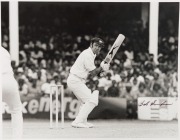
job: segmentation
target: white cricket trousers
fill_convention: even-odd
[[[22,108],[22,104],[20,98],[18,87],[18,83],[17,82],[12,74],[2,74],[2,101],[7,103],[8,107],[9,105],[9,110],[11,114],[12,133],[13,138],[22,138],[23,130],[23,121]]]
[[[75,122],[87,122],[88,115],[90,114],[90,113],[98,103],[98,98],[93,98],[91,91],[85,84],[85,80],[82,79],[72,74],[70,74],[67,80],[67,84],[70,89],[78,99],[80,101],[81,105],[78,115],[76,117]]]
[[[72,74],[70,74],[67,80],[67,84],[70,89],[75,95],[78,99],[79,100],[83,103],[84,103],[90,99],[91,99],[91,91],[85,84],[85,80],[82,79],[77,77],[78,76],[76,76]]]

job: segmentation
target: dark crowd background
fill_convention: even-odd
[[[65,96],[74,96],[68,88],[66,82],[69,72],[69,70],[80,53],[85,49],[89,47],[91,37],[96,36],[102,37],[106,43],[106,48],[102,51],[101,55],[97,57],[95,64],[98,66],[105,56],[119,33],[125,34],[126,38],[122,46],[116,55],[111,64],[110,70],[102,77],[88,77],[87,86],[93,90],[98,88],[101,97],[107,97],[126,98],[130,109],[135,105],[138,97],[178,97],[177,89],[178,81],[177,77],[178,55],[178,3],[160,3],[158,43],[158,62],[153,61],[154,55],[148,52],[149,28],[149,22],[144,26],[141,17],[141,3],[69,3],[25,2],[19,2],[19,59],[19,66],[12,60],[12,64],[15,76],[19,84],[19,91],[22,98],[27,97],[48,96],[50,91],[50,84],[54,83],[59,84],[63,84],[65,88]],[[2,46],[9,51],[9,39],[8,2],[2,2]]]

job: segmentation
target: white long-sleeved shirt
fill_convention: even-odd
[[[83,51],[78,57],[73,65],[70,70],[70,73],[75,75],[83,79],[87,79],[87,77],[90,71],[94,70],[96,67],[94,63],[95,58],[96,56],[93,52],[91,48],[89,46],[89,48]]]
[[[7,50],[0,46],[0,60],[1,70],[1,74],[14,74],[13,70],[11,66],[11,60],[9,52]]]

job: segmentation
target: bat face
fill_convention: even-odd
[[[125,36],[121,34],[119,34],[116,40],[108,53],[105,59],[104,58],[104,62],[109,64],[112,60],[115,55],[120,47],[122,43],[125,38]]]
[[[109,53],[109,54],[112,58],[115,51],[114,50],[120,46],[116,46],[114,47],[113,48]]]

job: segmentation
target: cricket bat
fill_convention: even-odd
[[[113,45],[107,55],[104,60],[105,63],[110,64],[110,63],[117,52],[125,38],[125,36],[121,34],[119,34]]]

